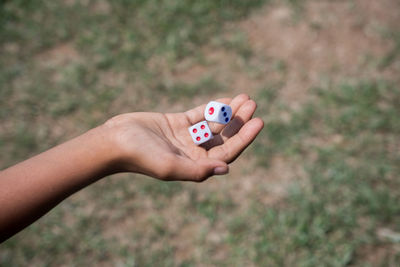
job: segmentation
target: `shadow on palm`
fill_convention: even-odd
[[[220,133],[213,133],[214,137],[212,139],[205,143],[200,146],[202,147],[208,151],[209,150],[217,146],[223,145],[225,143],[224,139],[230,138],[237,134],[242,127],[245,123],[242,119],[238,117],[234,117],[225,127]]]

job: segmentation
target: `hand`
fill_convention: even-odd
[[[215,135],[214,139],[202,146],[196,146],[193,142],[187,128],[204,119],[205,104],[184,113],[169,114],[153,113],[138,113],[122,114],[111,119],[104,124],[81,135],[0,172],[0,238],[1,242],[19,231],[37,219],[68,196],[103,177],[116,172],[127,171],[142,173],[163,180],[183,180],[200,182],[213,175],[220,175],[228,172],[228,163],[232,162],[254,139],[263,127],[263,122],[260,118],[251,119],[257,105],[246,95],[240,95],[231,100],[227,98],[217,100],[231,105],[234,116],[227,126],[209,122],[210,129]]]
[[[245,94],[241,94],[232,99],[226,98],[216,100],[231,105],[233,114],[231,122],[226,125],[214,123],[208,123],[215,138],[200,146],[194,144],[188,131],[188,127],[204,119],[205,104],[183,113],[166,114],[158,113],[133,113],[123,114],[112,118],[104,124],[112,134],[112,141],[121,155],[118,160],[119,171],[139,172],[163,180],[203,181],[213,175],[222,175],[228,172],[228,163],[234,161],[247,146],[252,142],[263,127],[263,121],[259,118],[250,119],[256,110],[256,103]]]

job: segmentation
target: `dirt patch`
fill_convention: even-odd
[[[368,66],[368,58],[381,58],[388,52],[392,44],[390,40],[383,40],[376,27],[370,26],[378,22],[382,25],[389,25],[397,15],[393,14],[387,18],[381,15],[382,7],[378,9],[373,7],[377,4],[373,1],[342,2],[322,1],[309,1],[305,5],[300,21],[294,21],[292,11],[289,7],[279,5],[272,8],[267,8],[244,22],[239,26],[248,34],[251,45],[257,55],[269,55],[285,62],[288,70],[285,85],[280,92],[280,96],[283,102],[290,104],[294,108],[300,107],[309,94],[308,89],[319,84],[325,80],[340,80],[353,77],[370,77],[376,75],[376,71]],[[393,7],[395,1],[387,1],[387,8]]]
[[[36,62],[40,63],[45,67],[56,67],[63,66],[73,61],[78,61],[81,57],[78,52],[74,47],[75,46],[71,43],[65,43],[54,46],[53,48],[52,48],[44,52],[39,54],[36,59]]]
[[[166,81],[177,81],[187,83],[194,83],[203,77],[210,76],[214,77],[228,88],[231,94],[244,92],[253,96],[257,95],[257,90],[268,84],[282,83],[283,86],[279,92],[279,99],[293,109],[300,109],[310,95],[309,89],[330,82],[353,79],[381,77],[382,73],[376,71],[376,63],[393,48],[393,40],[382,38],[385,29],[393,29],[398,23],[400,17],[396,1],[385,0],[382,5],[372,1],[333,2],[329,1],[308,1],[304,4],[304,8],[299,15],[288,5],[278,4],[267,6],[247,19],[239,23],[228,25],[220,38],[225,40],[230,39],[239,29],[247,39],[247,44],[253,52],[253,56],[248,59],[243,58],[237,48],[223,49],[219,47],[208,46],[202,49],[205,64],[199,64],[192,60],[184,60],[171,70],[161,62],[158,68]]]
[[[396,254],[400,252],[400,247],[399,245],[383,244],[379,247],[373,246],[364,246],[361,250],[360,248],[359,254],[364,258],[365,262],[367,262],[372,266],[378,266],[383,263],[385,263],[385,266],[397,266],[396,258]]]

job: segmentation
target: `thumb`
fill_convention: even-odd
[[[183,157],[178,157],[178,161],[177,164],[180,168],[176,168],[175,178],[179,180],[184,180],[188,181],[201,182],[214,175],[221,175],[229,173],[229,169],[228,164],[222,161],[215,159],[206,158],[195,160],[190,159]]]

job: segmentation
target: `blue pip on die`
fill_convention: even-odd
[[[231,120],[232,114],[232,110],[230,106],[226,104],[220,102],[214,101],[210,101],[207,105],[204,111],[204,116],[207,121],[214,122],[222,124],[226,124]]]

